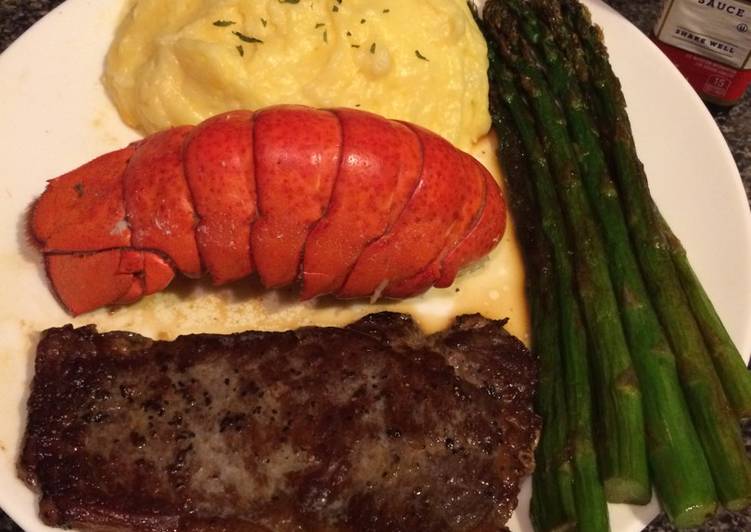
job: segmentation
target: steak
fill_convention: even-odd
[[[24,444],[19,466],[20,476],[41,494],[40,515],[47,524],[88,530],[189,531],[399,531],[502,530],[516,504],[520,480],[530,472],[540,423],[532,408],[538,362],[523,344],[503,329],[503,323],[474,315],[458,317],[449,329],[426,337],[407,315],[379,312],[343,328],[308,327],[286,332],[247,332],[229,335],[194,334],[167,341],[154,341],[130,332],[97,333],[95,326],[53,328],[44,332],[38,346]]]

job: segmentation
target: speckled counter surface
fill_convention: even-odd
[[[743,101],[727,112],[715,113],[715,118],[727,141],[738,165],[748,197],[751,201],[751,119],[751,95],[747,94]],[[51,9],[60,4],[63,0],[0,0],[0,52],[37,20]],[[655,0],[605,0],[643,31],[648,32],[656,20],[662,2]],[[726,531],[731,532],[751,531],[751,511],[737,514],[723,514],[700,530],[707,532]],[[645,531],[651,532],[659,532],[673,529],[663,516],[655,520]],[[16,532],[21,530],[0,511],[0,532]],[[747,447],[751,449],[751,423],[745,430]]]

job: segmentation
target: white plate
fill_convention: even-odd
[[[103,59],[121,10],[121,0],[68,0],[27,32],[0,57],[0,288],[0,506],[26,531],[50,530],[38,520],[36,501],[30,490],[16,478],[15,468],[32,364],[32,350],[40,323],[50,327],[69,321],[48,293],[39,266],[39,256],[27,246],[23,212],[42,188],[45,180],[134,139],[137,135],[120,122],[99,81]],[[645,164],[655,198],[678,236],[682,238],[697,272],[744,356],[751,352],[751,221],[748,203],[734,161],[716,125],[688,84],[664,57],[638,30],[598,0],[589,0],[594,19],[603,26],[615,69],[622,81],[641,158]],[[645,507],[612,506],[611,523],[614,531],[638,531],[659,512],[655,502]],[[525,486],[519,508],[510,524],[512,530],[531,531],[527,517],[529,490]]]

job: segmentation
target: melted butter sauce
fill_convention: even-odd
[[[327,298],[305,302],[298,301],[295,291],[264,291],[256,279],[239,281],[230,287],[213,288],[210,283],[179,279],[166,291],[146,298],[137,304],[112,310],[101,310],[78,317],[72,321],[76,326],[94,322],[100,330],[130,330],[156,338],[171,339],[181,334],[198,333],[229,333],[247,330],[286,330],[308,325],[342,326],[372,312],[387,310],[411,314],[427,333],[445,328],[455,316],[468,313],[480,313],[490,319],[509,318],[506,329],[527,344],[529,335],[528,312],[524,292],[524,272],[512,221],[510,218],[506,232],[501,242],[489,256],[460,274],[452,286],[444,289],[432,289],[419,296],[399,301],[382,300],[372,304],[364,300],[344,301]],[[492,135],[479,141],[470,152],[499,180],[500,170],[495,156],[496,140]]]

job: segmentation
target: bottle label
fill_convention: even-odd
[[[655,35],[658,40],[673,47],[693,53],[738,70],[751,68],[751,1],[741,0],[669,0],[666,4],[655,28]]]
[[[709,99],[718,103],[733,103],[740,99],[751,81],[751,70],[739,70],[721,64],[717,62],[687,51],[656,41],[656,43],[667,56],[679,69],[689,82],[705,99]]]

